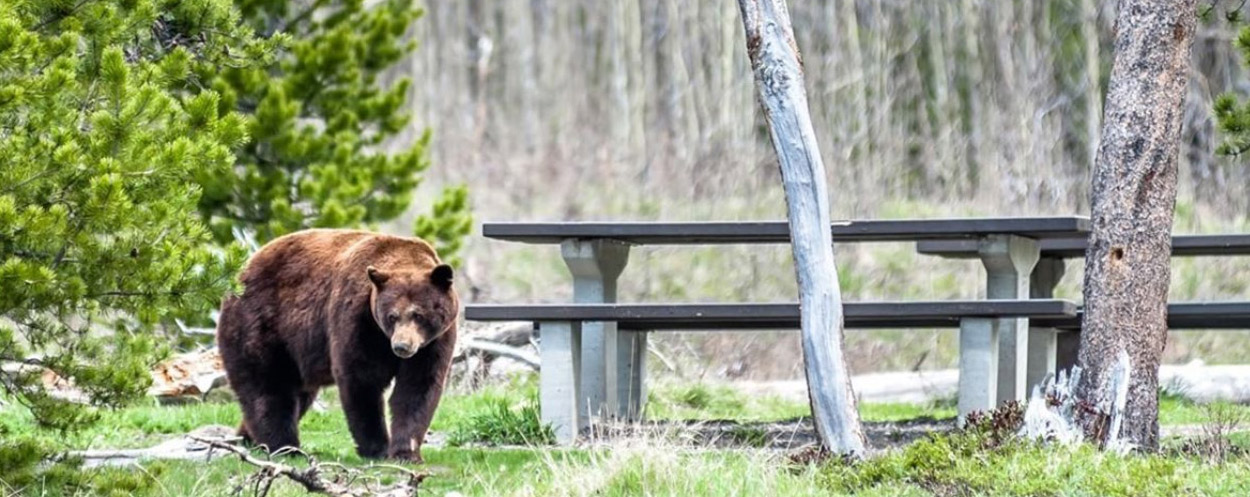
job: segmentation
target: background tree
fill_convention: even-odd
[[[1100,414],[1083,416],[1082,423],[1088,434],[1099,440],[1122,438],[1143,448],[1158,446],[1158,370],[1167,336],[1167,307],[1171,262],[1171,236],[1176,197],[1177,169],[1186,87],[1189,77],[1190,54],[1195,34],[1196,5],[1194,0],[1161,2],[1140,0],[1125,0],[1119,4],[1113,62],[1092,186],[1092,226],[1086,258],[1083,290],[1085,310],[1079,362],[1084,372],[1076,394],[1099,408]],[[1112,407],[1119,379],[1113,373],[1126,355],[1128,362],[1127,402],[1120,413]],[[1119,434],[1108,429],[1107,414],[1113,414],[1124,420]]]
[[[247,140],[245,118],[235,113],[221,111],[220,97],[198,76],[214,68],[243,67],[268,59],[274,46],[252,38],[228,4],[211,0],[96,0],[78,1],[12,0],[0,3],[0,209],[0,360],[7,363],[0,376],[4,392],[30,408],[40,423],[62,428],[76,427],[94,416],[96,410],[50,397],[40,386],[39,367],[50,369],[82,390],[94,406],[113,406],[143,395],[150,381],[148,370],[163,348],[153,334],[176,316],[205,312],[218,304],[243,256],[240,246],[216,249],[195,208],[201,192],[189,180],[194,173],[222,173],[234,162],[233,150]]]
[[[429,133],[391,153],[386,148],[410,124],[406,105],[410,84],[407,78],[388,83],[387,72],[412,52],[416,45],[406,37],[413,22],[422,15],[411,0],[384,0],[369,8],[362,0],[331,1],[235,0],[246,22],[265,37],[280,32],[292,35],[294,42],[276,65],[234,68],[220,73],[211,86],[222,94],[221,110],[237,109],[250,115],[248,126],[252,141],[241,150],[233,170],[204,171],[197,179],[204,189],[199,207],[220,243],[236,238],[235,230],[242,229],[262,243],[280,235],[308,227],[356,226],[394,219],[406,210],[429,162],[426,155]],[[419,218],[413,230],[435,243],[442,254],[449,255],[470,228],[464,188],[445,189],[434,214]]]

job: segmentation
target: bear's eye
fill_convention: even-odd
[[[396,313],[389,313],[387,316],[387,321],[391,324],[393,324],[397,322],[400,316]]]

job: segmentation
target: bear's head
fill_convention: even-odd
[[[393,353],[400,358],[411,358],[423,346],[430,344],[453,326],[458,312],[458,301],[452,285],[453,273],[451,266],[440,264],[431,269],[411,270],[381,270],[371,266],[366,269],[372,285],[370,302],[374,319],[390,340]]]

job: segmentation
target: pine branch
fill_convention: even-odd
[[[72,7],[69,11],[62,15],[58,16],[52,16],[44,20],[32,28],[33,31],[39,31],[51,24],[58,22],[73,15],[85,5],[94,0],[80,0],[77,4]]]

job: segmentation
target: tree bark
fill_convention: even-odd
[[[762,105],[774,148],[778,156],[787,202],[789,222],[800,297],[802,339],[807,381],[814,421],[823,446],[836,454],[863,457],[865,442],[842,349],[842,305],[833,253],[826,174],[809,114],[800,57],[784,0],[739,0],[758,99]]]
[[[1195,1],[1121,0],[1118,10],[1113,62],[1092,186],[1092,230],[1086,257],[1084,285],[1085,318],[1078,361],[1083,371],[1077,395],[1100,412],[1082,414],[1079,421],[1090,437],[1103,443],[1120,439],[1144,448],[1158,447],[1158,369],[1167,334],[1166,309],[1170,279],[1170,246],[1175,203],[1180,134],[1195,24]],[[1107,419],[1113,397],[1113,372],[1121,354],[1126,354],[1130,364],[1128,395],[1120,433],[1109,433]]]

